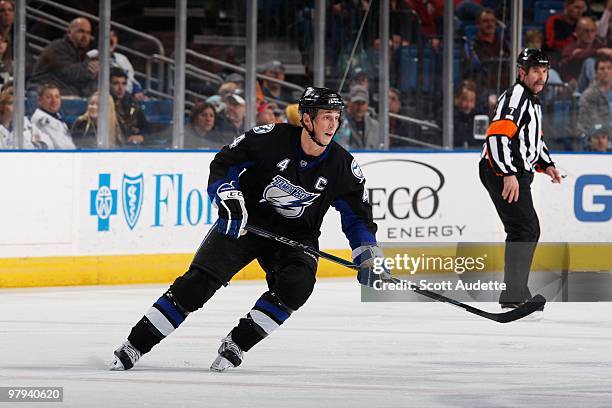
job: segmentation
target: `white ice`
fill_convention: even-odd
[[[265,282],[236,282],[218,292],[204,308],[189,316],[185,323],[127,372],[108,372],[113,350],[125,339],[130,329],[167,286],[161,285],[0,290],[0,386],[64,386],[64,403],[0,403],[0,407],[141,407],[356,407],[612,407],[612,303],[548,303],[542,320],[498,324],[441,303],[361,303],[358,284],[353,280],[320,279],[310,300],[277,331],[245,355],[244,365],[225,373],[212,373],[207,369],[216,355],[219,341],[248,310],[265,289]],[[494,303],[479,303],[479,307],[496,310]]]

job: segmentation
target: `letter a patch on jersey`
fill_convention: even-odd
[[[263,190],[263,197],[259,202],[267,202],[281,215],[287,218],[298,218],[302,216],[306,207],[310,206],[321,194],[315,193],[310,193],[303,188],[294,185],[286,179],[279,175],[276,175],[268,186]]]

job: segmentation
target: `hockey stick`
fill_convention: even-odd
[[[470,313],[501,323],[508,323],[525,317],[544,306],[546,300],[542,295],[538,294],[516,308],[510,311],[502,313],[490,313],[447,297],[440,294],[416,287],[410,285],[410,289],[417,293],[443,303],[447,303],[465,310]],[[246,225],[246,230],[259,236],[285,244],[292,247],[301,249],[305,252],[318,257],[334,262],[351,269],[359,270],[358,266],[351,262],[341,258],[316,249],[312,247],[251,225]],[[401,283],[402,280],[395,278],[391,278],[392,283]]]

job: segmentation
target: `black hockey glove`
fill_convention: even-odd
[[[367,286],[373,286],[375,282],[380,280],[385,281],[389,281],[392,277],[390,271],[383,265],[384,256],[383,252],[377,245],[364,245],[353,250],[353,262],[361,268],[358,270],[357,279],[360,284]]]
[[[217,230],[223,234],[234,238],[238,238],[242,235],[247,234],[245,229],[248,217],[242,192],[233,185],[234,182],[222,184],[217,190],[215,200],[218,210],[219,218],[217,224]]]

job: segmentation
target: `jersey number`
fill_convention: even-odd
[[[290,161],[288,158],[281,161],[277,164],[277,168],[279,168],[281,172],[285,170],[286,170],[287,167]]]

